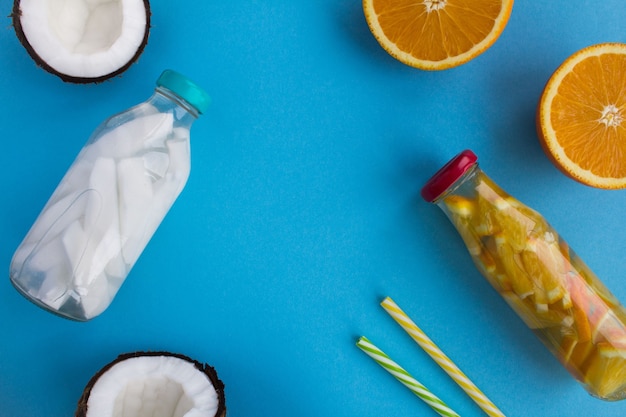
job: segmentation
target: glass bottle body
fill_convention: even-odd
[[[600,280],[546,221],[541,215],[509,195],[490,179],[477,165],[473,164],[459,179],[434,201],[452,222],[464,241],[475,265],[490,283],[547,347],[592,396],[607,400],[619,400],[626,397],[626,311]]]
[[[186,183],[190,170],[190,153],[189,130],[198,113],[165,87],[158,87],[147,101],[109,118],[95,130],[57,187],[13,256],[10,268],[10,279],[18,291],[40,306],[62,316],[81,321],[89,320],[106,309],[143,250]]]

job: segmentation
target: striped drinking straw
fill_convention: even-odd
[[[391,298],[387,297],[382,301],[381,305],[392,317],[418,344],[472,399],[486,414],[492,417],[506,417],[476,386],[432,341],[404,312]]]
[[[395,377],[399,381],[408,388],[416,395],[432,408],[435,412],[444,417],[461,417],[451,409],[441,400],[431,392],[423,385],[412,377],[408,372],[390,358],[381,350],[373,344],[365,337],[360,337],[356,344],[359,348]]]

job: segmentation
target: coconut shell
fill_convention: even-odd
[[[153,356],[153,357],[164,356],[169,356],[178,358],[193,364],[195,368],[207,376],[215,389],[218,396],[218,408],[214,417],[226,417],[226,411],[224,389],[224,383],[218,378],[216,370],[208,364],[204,364],[187,356],[180,354],[163,351],[138,351],[140,352],[127,353],[119,355],[116,359],[106,365],[95,374],[88,382],[78,402],[77,408],[75,413],[75,417],[86,417],[88,409],[88,402],[91,391],[93,387],[100,377],[115,365],[125,360],[138,357]]]
[[[86,77],[86,78],[67,75],[58,71],[45,62],[37,53],[26,37],[23,30],[21,20],[22,15],[20,7],[20,0],[14,0],[12,12],[10,16],[17,38],[37,65],[46,71],[57,76],[65,82],[80,84],[100,83],[123,73],[133,64],[137,61],[147,45],[149,36],[150,28],[151,11],[150,7],[149,0],[143,0],[146,13],[146,27],[144,35],[140,45],[131,59],[118,69],[108,74],[92,78]]]

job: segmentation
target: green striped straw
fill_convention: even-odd
[[[369,341],[366,337],[362,336],[358,340],[356,344],[358,347],[415,394],[441,416],[446,417],[461,417],[451,409],[440,399],[431,392],[423,385],[411,376],[408,372],[395,362],[381,350]]]

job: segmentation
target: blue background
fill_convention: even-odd
[[[354,346],[358,336],[366,335],[465,417],[484,414],[378,306],[384,295],[392,296],[507,416],[625,416],[626,402],[608,403],[592,398],[576,383],[475,270],[458,235],[438,208],[419,199],[419,188],[438,167],[463,148],[472,148],[479,156],[482,168],[507,191],[542,213],[622,301],[626,299],[625,192],[593,189],[566,178],[547,160],[536,139],[534,112],[543,86],[560,63],[573,52],[597,42],[626,41],[624,1],[521,1],[515,3],[508,26],[492,48],[464,66],[441,72],[424,72],[401,64],[385,53],[370,33],[358,0],[274,1],[152,1],[152,28],[149,43],[141,59],[122,76],[100,85],[68,85],[37,67],[16,39],[8,17],[0,27],[0,123],[2,127],[0,231],[0,262],[7,274],[0,284],[0,416],[72,416],[81,391],[93,373],[120,353],[137,350],[171,350],[214,365],[225,383],[229,416],[361,417],[435,415],[430,409]],[[11,256],[62,176],[94,128],[108,116],[148,98],[162,69],[174,68],[201,84],[213,98],[211,109],[192,128],[192,173],[188,185],[162,224],[109,309],[90,323],[77,323],[56,317],[30,304],[13,289],[7,278]],[[0,0],[0,16],[10,15],[12,1]]]

